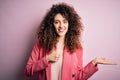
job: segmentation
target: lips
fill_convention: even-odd
[[[59,32],[64,32],[64,29],[58,29]]]

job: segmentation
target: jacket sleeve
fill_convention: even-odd
[[[93,61],[89,62],[84,68],[82,63],[83,61],[83,57],[82,59],[83,55],[81,50],[77,53],[78,59],[78,79],[76,80],[86,80],[92,76],[97,70],[98,72],[98,66],[96,65],[95,67],[92,62]]]
[[[43,51],[38,51],[40,50],[38,46],[39,44],[38,40],[37,42],[34,46],[33,51],[32,49],[31,55],[28,60],[25,70],[26,77],[27,76],[31,76],[35,73],[39,71],[44,70],[48,65],[48,63],[46,59],[46,56],[42,57],[39,59],[40,55],[43,54]]]

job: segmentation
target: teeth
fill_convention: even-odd
[[[64,29],[57,29],[60,31],[64,31]]]
[[[61,30],[59,31],[63,31],[65,30]]]
[[[61,30],[61,32],[65,30],[61,29],[59,29],[60,32]]]

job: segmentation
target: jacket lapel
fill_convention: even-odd
[[[62,68],[62,80],[66,80],[70,78],[67,77],[71,77],[67,75],[69,75],[69,70],[70,70],[69,66],[71,65],[71,55],[69,51],[65,48],[63,55],[63,59]]]

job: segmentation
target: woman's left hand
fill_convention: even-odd
[[[98,58],[98,57],[94,59],[93,62],[94,65],[98,64],[111,65],[116,65],[118,63],[111,61],[110,61],[105,58]]]

